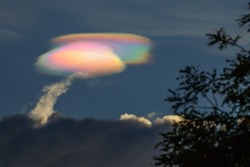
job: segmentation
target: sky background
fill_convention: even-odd
[[[70,117],[79,118],[91,117],[95,118],[116,119],[122,114],[131,113],[144,116],[152,112],[156,112],[164,114],[171,114],[168,104],[162,100],[167,96],[166,89],[176,87],[175,79],[178,75],[178,70],[188,65],[200,65],[202,69],[220,68],[224,63],[224,59],[231,55],[220,51],[215,48],[207,47],[205,33],[213,32],[222,26],[226,28],[231,32],[236,33],[240,30],[235,21],[242,13],[246,12],[246,0],[237,1],[231,0],[223,0],[219,2],[214,0],[208,2],[197,0],[188,1],[182,0],[173,1],[161,0],[152,1],[152,0],[121,1],[109,0],[105,1],[95,0],[74,0],[70,1],[62,0],[49,1],[45,0],[41,2],[28,0],[23,1],[11,0],[6,1],[2,0],[0,4],[0,16],[1,68],[0,73],[1,77],[0,98],[1,102],[0,109],[0,116],[28,112],[33,108],[40,96],[42,87],[61,80],[63,78],[40,74],[34,68],[34,64],[38,56],[50,50],[50,40],[57,36],[75,33],[104,32],[116,32],[138,34],[149,38],[153,41],[152,60],[149,64],[137,66],[129,66],[124,72],[106,77],[101,77],[90,80],[79,80],[75,82],[68,92],[60,97],[54,109]]]
[[[244,39],[240,42],[246,46],[249,38],[245,33],[245,28],[239,28],[235,20],[242,14],[247,13],[247,0],[212,0],[208,1],[202,0],[127,0],[123,1],[119,0],[44,0],[40,1],[32,0],[0,0],[0,74],[1,78],[0,87],[0,117],[4,120],[0,121],[1,140],[0,166],[32,166],[41,155],[47,154],[41,167],[75,166],[83,164],[89,167],[101,166],[135,166],[140,167],[152,164],[151,157],[155,154],[153,147],[159,139],[158,133],[168,129],[170,124],[149,128],[132,123],[124,123],[119,121],[120,116],[126,113],[146,117],[150,113],[154,112],[161,116],[172,114],[169,103],[163,101],[167,96],[167,89],[177,87],[175,79],[178,75],[178,70],[188,65],[199,65],[201,69],[222,68],[225,64],[225,58],[233,58],[235,50],[231,49],[221,52],[215,47],[208,47],[205,34],[214,32],[221,27],[225,27],[232,34],[242,33]],[[52,38],[63,35],[77,33],[96,33],[111,32],[130,33],[147,37],[153,41],[152,61],[147,64],[132,66],[128,66],[126,70],[118,74],[85,80],[76,80],[65,95],[60,96],[55,106],[55,110],[67,117],[41,129],[33,129],[31,120],[21,116],[6,118],[6,116],[29,113],[35,106],[42,94],[41,90],[45,86],[59,81],[64,78],[41,74],[35,70],[34,65],[38,56],[50,50],[51,46],[49,42]],[[115,151],[117,153],[118,159],[111,158]],[[10,161],[9,157],[17,158],[16,162]],[[138,161],[127,161],[133,157]],[[82,161],[82,157],[86,157],[86,161]],[[97,159],[100,164],[93,162]],[[84,118],[92,118],[91,121]],[[65,148],[64,152],[59,148]],[[141,152],[145,153],[138,157]],[[114,143],[114,147],[109,147]]]

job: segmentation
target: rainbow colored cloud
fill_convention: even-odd
[[[140,36],[131,34],[119,33],[88,33],[86,34],[74,34],[61,36],[53,39],[52,42],[54,48],[50,51],[38,57],[36,64],[37,69],[42,72],[48,74],[53,75],[66,76],[75,73],[79,73],[88,74],[84,76],[90,77],[94,77],[98,76],[107,75],[120,72],[124,70],[127,64],[141,64],[149,62],[150,56],[150,51],[152,47],[151,41],[147,38]]]

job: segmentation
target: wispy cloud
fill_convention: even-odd
[[[42,125],[46,124],[48,119],[54,112],[54,106],[57,101],[58,98],[61,94],[66,93],[71,84],[74,79],[84,77],[84,74],[80,73],[75,73],[73,74],[68,76],[64,79],[61,81],[55,83],[48,86],[47,85],[42,89],[43,93],[43,94],[40,98],[35,107],[29,114],[30,117],[37,122],[37,125]]]
[[[18,26],[24,25],[26,26],[21,28],[27,33],[27,30],[30,30],[28,26],[32,27],[40,23],[36,21],[48,16],[47,15],[48,11],[54,11],[53,14],[61,15],[57,12],[67,13],[68,18],[74,19],[79,26],[86,27],[86,25],[93,28],[97,31],[112,32],[125,32],[151,36],[169,36],[200,37],[207,32],[217,28],[217,26],[223,26],[231,28],[235,26],[234,21],[240,14],[245,13],[244,8],[247,4],[247,0],[238,1],[230,0],[221,0],[219,4],[217,0],[204,1],[190,0],[192,1],[180,0],[172,1],[160,0],[156,1],[130,0],[124,1],[121,3],[114,0],[98,1],[100,0],[84,1],[74,0],[70,1],[58,0],[53,1],[45,0],[34,3],[30,0],[26,0],[26,7],[15,7],[19,10],[15,13],[11,7],[5,9],[6,12],[14,14],[18,19],[7,24],[12,27],[16,26],[18,20]],[[13,5],[18,0],[13,0],[5,3]],[[9,15],[2,15],[5,20]],[[32,9],[34,10],[28,10],[25,8]],[[20,24],[20,19],[23,24]],[[12,11],[7,11],[11,9]]]
[[[178,36],[201,37],[205,33],[220,26],[228,26],[230,27],[235,25],[233,22],[242,11],[244,6],[248,3],[241,2],[241,3],[234,1],[223,0],[219,3],[215,0],[209,1],[209,2],[193,0],[189,1],[182,0],[170,1],[161,0],[156,2],[154,1],[144,1],[140,0],[134,1],[129,0],[122,3],[118,3],[114,0],[110,0],[101,2],[97,0],[94,0],[84,4],[84,11],[81,6],[69,8],[66,9],[76,14],[74,16],[79,16],[84,18],[84,24],[88,24],[101,30],[108,31],[131,32],[144,35],[157,36]],[[63,7],[63,4],[57,5],[58,8]]]
[[[23,38],[23,34],[18,32],[9,30],[10,29],[5,29],[0,27],[0,35],[1,39],[0,37],[0,42],[4,42],[9,41],[7,42]]]

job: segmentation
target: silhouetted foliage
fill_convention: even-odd
[[[198,67],[188,66],[184,69],[180,71],[180,76],[176,79],[180,82],[177,89],[169,90],[170,95],[165,100],[171,104],[174,114],[178,115],[184,119],[180,122],[174,123],[172,131],[161,134],[163,138],[156,147],[161,151],[160,155],[155,157],[156,163],[154,165],[168,167],[178,166],[185,167],[220,167],[224,166],[229,167],[243,167],[250,166],[250,50],[244,48],[238,43],[241,36],[232,37],[226,32],[224,28],[220,28],[215,34],[206,34],[209,39],[208,46],[218,44],[220,50],[224,49],[230,46],[239,48],[239,52],[236,53],[236,58],[232,60],[227,60],[227,66],[223,68],[222,72],[218,73],[215,69],[209,72],[200,70]],[[241,16],[237,21],[240,26],[250,24],[250,14],[246,14]],[[247,7],[250,9],[250,2]],[[250,27],[247,31],[250,32]]]

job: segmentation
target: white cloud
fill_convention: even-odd
[[[126,113],[120,116],[120,120],[122,121],[126,120],[133,121],[140,123],[147,126],[147,127],[151,127],[155,125],[163,125],[177,123],[183,120],[183,118],[177,115],[168,115],[161,117],[153,118],[155,117],[157,113],[156,112],[152,112],[147,115],[148,118],[144,117],[139,117],[133,114],[128,114]]]
[[[139,117],[133,114],[128,114],[126,113],[120,116],[120,120],[125,121],[127,120],[134,121],[138,122],[148,127],[151,127],[152,125],[151,121],[144,117]]]
[[[177,115],[167,115],[161,118],[157,117],[154,122],[156,124],[161,124],[159,125],[163,124],[172,123],[170,124],[177,123],[183,120],[183,118]]]
[[[42,90],[44,93],[40,98],[35,107],[29,114],[29,115],[32,119],[36,121],[38,126],[46,124],[48,119],[54,112],[54,106],[56,103],[58,98],[61,94],[66,93],[71,84],[74,79],[83,77],[88,74],[77,73],[75,73],[73,74],[68,76],[64,79],[61,81],[55,83],[48,86],[44,86],[44,87]]]

